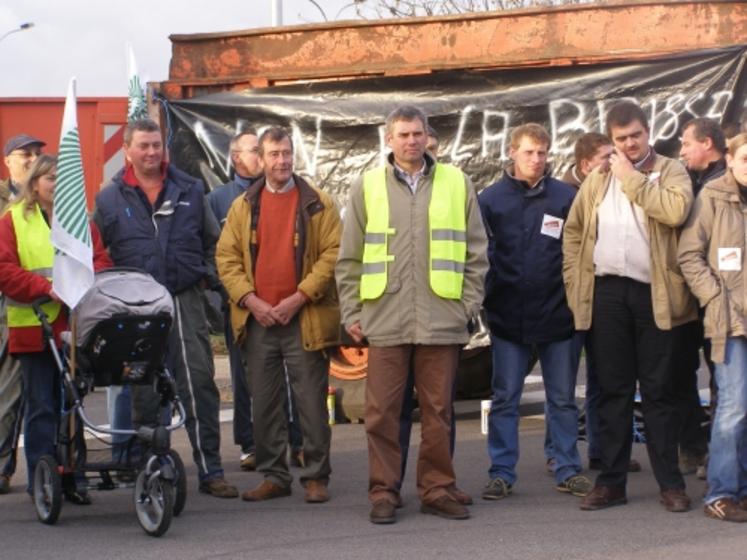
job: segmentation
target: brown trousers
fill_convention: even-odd
[[[369,498],[372,503],[385,498],[395,503],[399,492],[397,486],[401,472],[401,452],[399,440],[399,425],[408,373],[413,369],[421,416],[421,440],[417,465],[417,484],[419,497],[423,503],[429,503],[448,493],[448,489],[456,484],[450,451],[450,440],[453,388],[459,353],[459,345],[432,346],[410,344],[391,347],[370,347],[366,391],[365,425],[368,438],[369,460]]]

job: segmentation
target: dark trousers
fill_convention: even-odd
[[[220,427],[219,420],[220,398],[214,378],[214,365],[202,292],[196,285],[174,296],[175,313],[166,353],[166,363],[176,382],[177,391],[186,411],[185,427],[192,447],[194,461],[197,466],[200,481],[224,477],[220,453]],[[159,399],[151,387],[134,385],[132,389],[133,423],[137,425],[150,425],[159,423]]]
[[[32,491],[35,466],[43,455],[55,456],[60,407],[60,374],[52,354],[47,350],[40,352],[18,354],[23,381],[24,411],[24,446],[27,465],[28,480],[27,491]]]
[[[0,475],[9,477],[13,475],[16,468],[17,446],[23,420],[22,376],[19,361],[7,352],[7,340],[5,340],[0,359]]]
[[[407,381],[401,415],[400,417],[399,438],[402,456],[401,461],[401,474],[399,484],[400,489],[405,476],[408,458],[411,433],[413,421],[412,416],[417,404],[414,392],[415,385],[414,372],[410,370]],[[450,453],[453,459],[455,446],[456,424],[453,403],[455,399],[456,389],[456,375],[452,396],[451,421],[450,449]]]
[[[599,445],[602,470],[595,483],[600,486],[625,486],[630,455],[632,434],[630,424],[637,381],[640,387],[643,414],[646,428],[646,444],[654,475],[661,489],[684,488],[684,481],[678,468],[677,447],[677,421],[672,379],[673,356],[676,338],[673,332],[659,329],[654,322],[650,285],[621,277],[596,277],[594,294],[592,326],[590,331],[591,345],[601,390],[598,411],[600,424]]]
[[[247,379],[240,346],[235,344],[228,309],[224,316],[224,335],[228,352],[233,395],[233,408],[234,412],[233,423],[234,443],[240,447],[243,453],[255,452],[254,430],[252,416],[252,398]],[[291,391],[288,391],[288,398],[283,406],[289,418],[288,424],[289,442],[293,450],[302,450],[303,443],[301,431],[296,418],[294,400]]]
[[[700,321],[696,320],[673,329],[676,340],[676,347],[674,367],[674,393],[677,405],[678,421],[679,447],[681,451],[693,456],[704,456],[708,450],[707,432],[705,425],[707,419],[700,401],[697,374],[700,364],[700,355],[699,351],[703,340],[703,327]]]
[[[224,313],[224,335],[229,358],[230,371],[233,395],[233,425],[234,443],[240,447],[243,453],[253,452],[255,447],[252,418],[252,403],[241,355],[241,348],[235,344],[230,318],[230,314],[227,309]]]
[[[421,440],[417,468],[417,482],[419,497],[425,503],[432,502],[446,494],[456,482],[450,453],[452,396],[459,351],[459,345],[431,346],[410,344],[391,347],[369,347],[369,365],[366,389],[365,425],[368,440],[369,462],[369,498],[372,503],[384,498],[394,503],[398,494],[401,471],[401,451],[399,439],[399,424],[409,371],[414,371],[415,386],[418,392],[421,415]]]
[[[265,328],[253,318],[249,319],[243,349],[247,379],[253,397],[257,466],[257,470],[274,483],[284,487],[290,486],[292,477],[289,471],[286,453],[288,438],[288,414],[283,405],[288,402],[286,376],[289,382],[295,405],[293,415],[298,418],[303,438],[305,465],[300,478],[302,484],[308,480],[328,480],[331,472],[330,459],[331,430],[329,426],[326,399],[328,384],[329,360],[323,351],[306,351],[303,346],[299,317],[295,316],[288,325]]]

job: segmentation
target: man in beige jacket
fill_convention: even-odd
[[[608,171],[595,170],[584,181],[571,209],[565,228],[563,242],[564,261],[563,272],[568,300],[578,330],[589,330],[592,357],[596,366],[601,392],[598,410],[600,425],[599,445],[602,470],[591,493],[581,500],[580,509],[595,510],[626,503],[626,484],[632,434],[630,423],[637,381],[641,391],[649,457],[660,491],[660,501],[668,511],[686,511],[691,507],[677,463],[677,424],[671,385],[675,337],[671,328],[696,318],[695,303],[679,271],[676,258],[678,228],[686,219],[692,203],[692,188],[685,168],[678,162],[657,154],[649,144],[649,128],[645,114],[637,104],[626,101],[615,105],[607,115],[608,132],[615,146]]]
[[[705,336],[711,340],[718,398],[713,418],[710,453],[707,471],[708,486],[704,509],[705,516],[720,520],[747,523],[747,403],[747,291],[745,287],[745,241],[747,234],[745,211],[747,207],[747,133],[730,139],[727,158],[728,170],[726,174],[706,184],[696,201],[679,243],[679,262],[687,282],[705,310],[704,322]]]
[[[457,501],[450,490],[456,485],[450,452],[451,400],[460,346],[469,340],[468,324],[478,315],[483,296],[483,278],[487,268],[487,241],[474,191],[465,176],[455,167],[436,163],[426,151],[427,117],[416,107],[404,106],[393,111],[386,119],[386,140],[392,151],[385,166],[366,172],[352,187],[345,215],[343,237],[335,274],[341,301],[342,322],[350,335],[360,343],[366,337],[370,345],[365,414],[369,453],[369,498],[373,506],[369,517],[373,523],[393,523],[400,498],[397,486],[400,475],[399,421],[408,371],[412,365],[420,405],[422,430],[417,479],[422,512],[452,519],[468,518],[468,509]]]

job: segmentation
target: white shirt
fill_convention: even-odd
[[[425,173],[426,165],[425,160],[422,166],[419,171],[418,171],[413,174],[409,173],[397,165],[394,165],[400,176],[407,184],[413,194],[417,193],[416,192],[418,183]]]
[[[631,202],[622,190],[620,181],[612,175],[609,187],[597,212],[597,237],[593,257],[596,276],[612,275],[630,278],[643,283],[651,283],[650,258],[650,242],[646,214],[640,206]]]
[[[282,187],[278,189],[273,188],[266,180],[265,186],[268,191],[274,194],[281,194],[287,192],[291,190],[295,187],[294,181],[292,176],[286,184]]]

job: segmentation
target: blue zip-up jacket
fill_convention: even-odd
[[[124,181],[124,169],[97,195],[94,218],[115,266],[127,266],[141,269],[149,273],[173,294],[177,294],[206,279],[208,286],[219,286],[214,260],[215,245],[220,233],[218,223],[205,202],[205,193],[202,181],[186,174],[172,165],[167,165],[163,189],[156,203],[157,208],[150,207],[142,192]]]
[[[547,175],[533,188],[513,177],[509,169],[499,181],[480,192],[478,199],[489,239],[488,252],[490,267],[487,275],[484,304],[491,332],[497,337],[523,344],[550,342],[567,339],[574,334],[573,317],[567,305],[562,277],[562,228],[576,193],[576,188]]]
[[[207,200],[210,208],[222,228],[225,222],[228,211],[236,198],[244,194],[249,186],[261,178],[262,175],[255,177],[243,177],[235,174],[234,179],[225,184],[215,187],[207,196]]]

